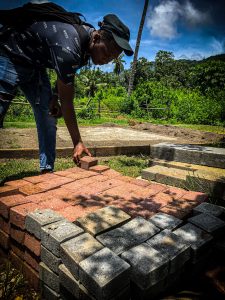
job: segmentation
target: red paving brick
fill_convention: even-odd
[[[65,170],[61,171],[57,171],[53,173],[56,175],[61,176],[65,176],[65,177],[72,174],[72,172]]]
[[[92,177],[93,176],[97,176],[98,174],[96,172],[84,171],[83,172],[71,173],[68,175],[67,174],[67,178],[70,178],[74,180],[80,180],[86,178]]]
[[[27,198],[20,194],[16,194],[18,195],[14,195],[3,197],[0,200],[0,215],[7,219],[9,218],[9,214],[10,208],[11,208],[18,205],[28,203],[30,202]]]
[[[27,250],[25,250],[24,257],[25,262],[31,266],[32,268],[38,272],[39,272],[39,265],[40,259],[39,259],[33,255],[32,254],[32,253]]]
[[[27,233],[26,232],[24,242],[24,246],[37,256],[40,256],[41,246],[41,242],[33,236]]]
[[[29,182],[34,184],[47,181],[58,178],[58,176],[53,173],[48,173],[44,174],[36,176],[27,177],[23,178],[25,180]]]
[[[76,192],[81,188],[83,188],[83,190],[86,186],[87,187],[91,184],[97,182],[98,178],[98,176],[93,176],[91,177],[82,179],[63,185],[63,189],[64,187],[67,191],[70,190]],[[96,172],[95,174],[97,174]],[[101,176],[100,174],[99,176]],[[85,191],[84,192],[85,194]]]
[[[32,286],[37,292],[40,288],[39,273],[32,268],[25,262],[23,265],[23,272],[24,276],[28,281],[31,286]]]
[[[136,185],[144,187],[147,187],[151,185],[152,184],[148,181],[139,179],[133,179],[131,182]]]
[[[12,239],[10,245],[13,252],[23,260],[24,258],[24,253],[25,249],[24,249],[23,245],[20,244],[13,240]]]
[[[167,187],[169,188],[165,190],[164,193],[169,195],[172,196],[173,199],[179,199],[187,193],[187,191],[186,190],[175,187]]]
[[[8,181],[4,184],[7,186],[9,186],[17,188],[21,187],[27,184],[27,181],[26,181],[22,179],[19,180],[9,181]]]
[[[79,167],[74,167],[66,169],[66,171],[73,173],[83,172],[84,170]]]
[[[108,166],[102,165],[95,165],[97,166],[90,167],[89,170],[94,172],[101,173],[102,173],[110,169]]]
[[[0,186],[0,197],[8,196],[17,194],[19,193],[19,189],[15,187],[4,185],[6,186]]]
[[[23,272],[23,260],[18,256],[11,250],[10,251],[10,255],[9,253],[10,261],[16,269],[22,272]]]
[[[144,210],[148,210],[152,212],[156,212],[161,208],[162,204],[149,201],[150,200],[144,200],[139,203],[139,204]]]
[[[30,195],[40,193],[45,191],[45,190],[40,188],[37,184],[28,183],[28,184],[24,186],[19,188],[19,191],[24,194],[26,195]]]
[[[56,188],[68,183],[72,182],[73,180],[72,178],[57,176],[57,178],[53,179],[43,182],[37,184],[36,186],[40,188],[42,190],[48,191],[48,190]]]
[[[83,205],[74,205],[76,206],[71,206],[66,208],[62,210],[60,210],[57,212],[67,219],[72,222],[74,222],[77,218],[82,217],[91,212],[93,212],[100,208],[99,207],[99,206],[84,207]]]
[[[164,206],[172,202],[173,200],[173,198],[169,195],[164,193],[164,192],[160,192],[155,195],[152,195],[152,196],[146,199],[145,200],[145,201],[149,201],[160,205],[163,206]]]
[[[180,199],[185,200],[195,201],[199,203],[209,200],[208,199],[208,195],[200,192],[188,191],[187,191],[183,197]]]
[[[82,169],[88,170],[89,168],[98,164],[98,160],[95,157],[85,156],[81,158],[80,161],[80,165]]]
[[[17,226],[22,229],[25,229],[25,219],[27,214],[41,207],[34,203],[28,203],[26,204],[19,205],[10,209],[10,223],[15,224],[13,225]]]
[[[161,212],[169,214],[174,216],[180,219],[184,219],[185,218],[190,214],[191,210],[188,209],[186,210],[177,209],[177,208],[171,205],[166,205],[168,206],[165,206],[159,209],[159,212]]]
[[[51,191],[46,192],[30,195],[25,198],[28,199],[30,202],[38,204],[44,201],[50,200],[54,198],[54,197],[50,192]]]
[[[10,241],[10,236],[0,229],[0,245],[3,249],[7,250],[9,249]]]
[[[54,199],[50,199],[46,201],[42,201],[41,204],[41,205],[43,209],[47,209],[48,208],[53,210],[56,211],[63,209],[71,205],[67,202],[56,198]]]
[[[175,200],[169,204],[171,205],[169,206],[172,206],[178,209],[185,210],[189,209],[188,210],[192,209],[199,204],[198,202],[194,201],[186,200],[188,201],[184,200],[178,199],[180,200]]]
[[[111,169],[109,170],[108,170],[104,172],[104,176],[106,176],[110,178],[116,178],[117,176],[121,176],[122,174],[112,169]]]
[[[19,228],[15,227],[16,226],[11,225],[10,232],[10,237],[19,243],[22,244],[24,243],[25,232]]]
[[[5,233],[10,234],[10,228],[11,226],[9,220],[7,220],[1,216],[0,217],[0,229],[4,231]]]

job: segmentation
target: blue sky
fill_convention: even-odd
[[[201,59],[213,55],[220,54],[225,52],[225,4],[224,0],[150,0],[145,24],[142,36],[142,40],[139,51],[139,57],[143,57],[153,61],[158,50],[172,51],[176,58]],[[109,13],[117,14],[126,25],[130,28],[131,34],[131,46],[134,48],[143,7],[144,5],[144,0],[80,0],[52,0],[56,3],[62,6],[67,10],[81,12],[86,18],[88,22],[98,28],[97,23],[102,20],[103,16]],[[5,9],[10,9],[21,5],[30,1],[22,0],[0,0],[0,8]],[[126,67],[129,67],[132,58],[126,57]],[[111,66],[109,65],[104,67],[105,70],[110,70]]]

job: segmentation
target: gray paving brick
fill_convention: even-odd
[[[175,217],[174,216],[159,212],[160,213],[158,213],[154,215],[150,218],[149,217],[149,221],[155,225],[156,226],[162,229],[168,229],[172,230],[178,227],[182,222],[183,221]]]
[[[137,284],[141,289],[146,289],[154,285],[165,278],[168,274],[169,264],[169,260],[163,255],[161,253],[145,243],[137,246],[121,254],[121,258],[128,262],[131,266],[131,280]]]
[[[131,292],[132,298],[130,299],[139,300],[148,300],[155,299],[155,297],[157,297],[166,290],[166,279],[164,279],[154,285],[149,287],[150,288],[144,289],[140,288],[139,286],[134,283],[131,284]],[[161,299],[160,297],[159,299]]]
[[[51,269],[54,273],[58,274],[58,269],[59,265],[61,262],[61,258],[58,257],[53,254],[48,249],[43,246],[41,246],[41,261],[47,265],[49,269]]]
[[[57,300],[61,298],[59,293],[57,293],[46,285],[44,284],[43,283],[41,290],[42,290],[42,294],[41,292],[43,298],[49,300]]]
[[[33,212],[29,213],[26,217],[25,222],[25,227],[27,231],[33,234],[39,239],[41,238],[41,227],[55,222],[61,220],[65,219],[64,218],[54,211],[50,209],[46,209],[42,210],[38,209]]]
[[[120,209],[112,206],[108,206],[101,209],[99,209],[95,212],[89,214],[84,217],[80,218],[77,219],[76,222],[78,225],[85,229],[86,232],[88,232],[94,236],[103,232],[110,229],[114,228],[119,225],[130,219],[131,217],[126,213]]]
[[[136,217],[130,221],[120,227],[107,232],[100,235],[96,237],[101,243],[110,249],[118,255],[125,251],[126,251],[135,246],[144,242],[151,237],[161,230],[153,224],[141,217]]]
[[[41,241],[42,245],[46,247],[48,250],[52,251],[52,253],[58,257],[59,257],[60,253],[60,244],[82,233],[83,233],[83,229],[82,229],[76,225],[68,221],[64,220],[63,221],[59,221],[52,224],[46,225],[48,226],[43,226],[41,230]]]
[[[80,264],[80,281],[96,298],[100,300],[104,300],[109,299],[118,294],[124,288],[129,285],[130,275],[130,265],[124,261],[107,248],[104,248],[84,260]]]
[[[216,217],[218,217],[222,215],[225,215],[225,207],[224,207],[210,203],[204,202],[194,208],[193,211],[196,214],[203,213],[207,213],[212,215]]]
[[[224,231],[225,226],[225,222],[214,216],[206,213],[202,213],[202,214],[197,215],[188,219],[189,222],[199,227],[209,233],[213,235],[213,236],[218,235]]]
[[[78,280],[79,277],[79,263],[83,260],[87,258],[89,256],[102,249],[104,246],[100,243],[92,236],[88,233],[84,233],[76,237],[69,240],[69,241],[65,242],[60,245],[60,256],[62,260],[63,263]]]
[[[39,272],[40,280],[54,291],[54,292],[59,293],[60,291],[59,276],[57,275],[52,271],[42,262],[39,265]]]
[[[185,243],[190,244],[191,248],[191,254],[193,262],[195,262],[211,245],[211,243],[213,239],[212,235],[209,234],[201,229],[190,223],[188,223],[172,232],[178,236],[179,236],[180,240]]]
[[[190,260],[190,245],[187,244],[182,241],[179,237],[169,230],[167,229],[166,229],[161,232],[152,238],[146,241],[147,244],[151,246],[155,249],[159,251],[159,252],[170,260],[169,273],[174,273],[184,265],[186,261]]]

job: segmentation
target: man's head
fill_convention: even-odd
[[[100,30],[94,31],[92,34],[90,43],[89,48],[89,52],[91,56],[93,63],[101,65],[109,62],[116,58],[120,55],[123,50],[127,56],[133,55],[133,51],[129,44],[130,32],[127,26],[123,24],[117,16],[112,14],[108,14],[103,18],[103,22],[99,22]]]

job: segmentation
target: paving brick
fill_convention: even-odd
[[[42,284],[41,289],[41,294],[44,299],[53,300],[57,300],[61,299],[61,297],[60,293],[58,293],[53,290],[46,285],[44,284]]]
[[[55,273],[58,274],[59,270],[58,269],[59,265],[61,262],[61,258],[57,257],[53,254],[48,249],[43,246],[41,246],[41,261],[47,265],[47,267]]]
[[[140,288],[139,286],[132,282],[131,287],[131,291],[132,299],[144,300],[155,299],[155,298],[157,299],[159,295],[165,291],[167,287],[166,284],[166,279],[163,279],[154,285],[149,287],[150,288],[144,289]]]
[[[10,246],[10,239],[9,235],[5,233],[5,232],[0,229],[0,247],[4,248],[2,249],[8,250]]]
[[[139,204],[143,209],[148,210],[152,212],[156,212],[155,213],[160,209],[161,205],[160,203],[156,203],[150,199],[146,199],[142,201]]]
[[[36,184],[36,186],[42,190],[47,191],[61,186],[68,183],[72,182],[73,180],[72,178],[57,176],[59,178],[56,178],[46,181]]]
[[[203,202],[208,200],[208,195],[204,193],[191,191],[187,191],[184,196],[183,195],[181,199],[186,200],[195,201],[199,203]]]
[[[21,229],[25,229],[25,219],[26,217],[29,213],[34,211],[40,207],[37,204],[33,203],[27,203],[25,204],[19,205],[10,209],[10,223],[11,223],[21,228]]]
[[[136,218],[123,225],[118,228],[109,231],[98,236],[97,235],[97,240],[101,242],[105,246],[107,247],[118,255],[126,251],[135,246],[144,242],[156,234],[160,231],[160,229],[148,221],[141,217],[136,217]]]
[[[150,201],[155,203],[160,204],[163,206],[171,203],[172,201],[173,203],[173,197],[170,195],[163,192],[160,192],[156,194],[151,196],[149,199],[150,199]]]
[[[83,205],[77,205],[73,206],[67,207],[65,209],[61,210],[58,211],[58,213],[68,220],[68,221],[73,222],[77,220],[79,218],[84,217],[91,212],[95,211],[99,209],[99,206],[84,207]]]
[[[23,260],[18,256],[11,250],[10,249],[9,255],[10,261],[16,269],[20,271],[21,273],[23,270]]]
[[[104,172],[104,176],[106,176],[110,178],[111,179],[112,178],[116,178],[117,176],[121,176],[121,173],[118,172],[112,169],[108,170]]]
[[[150,185],[146,187],[147,194],[146,197],[147,197],[158,194],[158,193],[166,191],[167,187],[167,186],[161,184],[155,183],[151,183]]]
[[[136,185],[138,186],[145,187],[149,187],[151,184],[149,181],[141,179],[133,179],[131,182]]]
[[[46,208],[56,211],[63,209],[71,205],[70,204],[70,203],[64,201],[56,198],[54,199],[50,199],[46,201],[42,201],[41,204],[41,205],[44,210]]]
[[[104,248],[84,260],[80,264],[80,280],[85,287],[99,300],[104,299],[110,299],[125,287],[129,284],[130,266],[124,261],[107,248]]]
[[[181,220],[171,215],[166,214],[162,213],[157,213],[149,219],[150,222],[161,229],[168,229],[173,230],[179,226],[182,222]]]
[[[58,293],[60,292],[60,289],[59,276],[57,275],[52,271],[42,262],[39,265],[39,272],[40,280],[41,280],[49,287],[53,290]]]
[[[53,173],[56,175],[60,176],[64,176],[67,177],[65,176],[70,175],[73,173],[67,170],[63,170],[61,171],[57,171]]]
[[[159,213],[160,212],[171,215],[177,218],[182,220],[189,216],[191,211],[190,209],[177,209],[179,208],[172,206],[174,205],[167,205],[159,209]]]
[[[34,256],[31,252],[28,252],[30,251],[26,249],[24,255],[24,259],[26,262],[28,264],[35,270],[38,272],[39,272],[39,266],[40,260],[39,258]]]
[[[27,198],[20,194],[16,194],[18,195],[14,195],[3,197],[0,200],[0,215],[1,215],[6,219],[10,218],[9,217],[9,213],[10,209],[11,208],[18,205],[23,204],[31,202],[30,201],[26,199]]]
[[[37,256],[39,257],[40,255],[41,248],[41,244],[40,240],[36,239],[35,237],[27,233],[25,233],[24,242],[24,246]]]
[[[45,173],[47,174],[43,174],[36,176],[27,177],[23,178],[25,180],[29,182],[34,184],[42,182],[51,180],[59,177],[56,175],[54,174],[56,173]]]
[[[27,184],[27,181],[23,180],[24,179],[20,179],[18,180],[9,181],[5,182],[6,187],[7,186],[10,186],[18,188]]]
[[[10,235],[12,239],[16,240],[18,243],[23,244],[24,242],[25,232],[19,228],[13,225],[11,225],[10,231]]]
[[[147,219],[149,218],[155,214],[156,213],[148,210],[141,209],[143,210],[141,210],[136,212],[134,211],[128,211],[128,213],[133,217],[131,218],[138,217],[144,217],[142,218]]]
[[[174,207],[175,209],[187,211],[191,210],[197,206],[199,204],[195,201],[185,200],[180,199],[178,200],[172,200],[174,201],[170,203],[170,206]]]
[[[24,194],[27,195],[31,195],[43,192],[46,190],[40,188],[37,184],[28,183],[28,184],[19,188],[19,191]]]
[[[79,264],[80,262],[96,252],[102,249],[103,245],[101,244],[89,234],[88,233],[84,233],[79,236],[76,237],[69,240],[69,241],[65,242],[60,245],[60,256],[64,265],[68,268],[75,278],[79,279]]]
[[[22,260],[24,259],[24,253],[25,251],[24,246],[13,240],[11,240],[10,245],[11,248],[14,253]]]
[[[89,168],[98,164],[98,160],[96,158],[88,156],[85,156],[81,158],[80,161],[80,165],[82,169],[88,170]]]
[[[9,186],[0,186],[0,196],[2,197],[7,196],[14,195],[19,193],[19,189],[15,187]]]
[[[94,172],[101,173],[102,173],[110,169],[110,167],[103,165],[95,165],[97,166],[90,167],[89,170]]]
[[[72,223],[65,220],[63,220],[42,227],[41,230],[41,239],[42,245],[46,247],[48,250],[52,251],[52,253],[58,257],[59,257],[60,249],[60,244],[70,239],[83,233],[83,229]]]
[[[69,168],[65,170],[73,173],[83,172],[84,170],[79,167],[71,167],[73,168]]]
[[[168,259],[158,251],[151,247],[145,243],[137,246],[121,254],[121,258],[128,262],[131,266],[131,280],[137,284],[141,289],[146,289],[154,285],[165,278],[168,275],[169,263]]]
[[[188,219],[189,222],[204,230],[209,233],[213,235],[213,236],[221,234],[224,230],[225,226],[225,222],[214,216],[206,213],[202,213],[202,214],[197,215]]]
[[[85,179],[86,178],[95,177],[99,175],[100,174],[98,174],[95,172],[84,170],[83,171],[83,172],[72,173],[68,175],[67,176],[67,177],[72,179],[76,181],[77,180]]]
[[[96,182],[96,177],[98,176],[90,176],[92,177],[85,178],[78,180],[75,181],[64,185],[63,186],[65,189],[70,190],[76,192],[81,188],[84,189],[84,187],[85,187],[95,182]],[[97,173],[92,172],[95,174]]]
[[[211,243],[213,239],[212,235],[209,234],[201,229],[190,223],[188,223],[172,232],[175,234],[185,243],[190,244],[191,248],[192,260],[195,263],[210,246],[211,248]]]
[[[164,256],[168,259],[170,260],[169,273],[173,273],[180,269],[190,258],[190,245],[188,245],[182,241],[179,237],[169,230],[165,229],[163,231],[146,241],[146,243],[158,251]]]
[[[10,229],[11,225],[9,221],[9,220],[6,219],[1,216],[0,217],[0,229],[4,231],[6,234],[10,234]]]
[[[42,226],[50,224],[56,222],[60,220],[63,220],[63,217],[59,214],[49,209],[39,209],[35,211],[28,214],[26,218],[25,225],[27,231],[33,234],[39,239],[41,238],[41,228]]]
[[[82,218],[77,218],[76,223],[82,227],[88,232],[93,235],[96,235],[109,229],[119,225],[130,219],[130,216],[121,210],[115,207],[114,207],[109,206],[104,208],[100,209],[93,213],[89,214],[86,216]]]
[[[175,187],[168,187],[164,192],[164,193],[169,195],[174,199],[179,199],[187,193],[187,191],[183,189]]]
[[[40,283],[39,276],[38,272],[37,272],[25,262],[23,266],[23,272],[24,276],[28,281],[33,288],[37,291],[40,289]]]
[[[216,216],[214,217],[219,217],[223,215],[225,215],[225,207],[224,207],[210,203],[204,202],[194,208],[193,212],[196,214],[201,213],[206,213]]]

